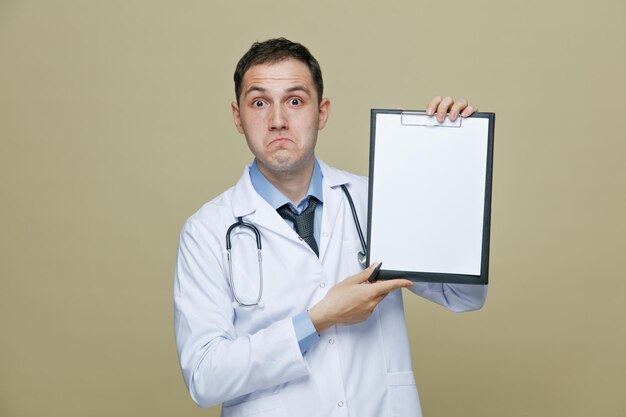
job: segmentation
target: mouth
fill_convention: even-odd
[[[269,141],[271,142],[267,145],[270,146],[280,146],[294,141],[286,137],[279,137]]]

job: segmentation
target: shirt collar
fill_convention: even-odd
[[[323,189],[322,185],[323,175],[318,162],[316,158],[310,184],[306,196],[302,201],[295,205],[262,174],[257,165],[256,160],[251,164],[250,171],[250,178],[253,186],[257,193],[275,209],[277,209],[285,204],[289,204],[299,213],[307,207],[310,195],[314,197],[321,202],[323,202]]]

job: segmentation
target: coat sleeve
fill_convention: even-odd
[[[208,407],[260,390],[267,389],[308,374],[308,370],[299,348],[291,317],[273,322],[253,334],[237,334],[234,324],[235,310],[223,258],[224,242],[201,223],[195,224],[191,218],[186,224],[181,234],[175,274],[174,295],[174,320],[177,349],[182,373],[193,400],[201,407]]]
[[[487,294],[488,285],[458,284],[437,283],[415,282],[410,291],[429,300],[441,305],[455,312],[465,312],[480,309],[484,304]]]

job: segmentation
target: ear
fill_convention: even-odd
[[[231,107],[233,115],[233,120],[237,129],[239,133],[243,134],[244,132],[241,122],[239,106],[236,101],[232,101],[234,102],[231,102]]]
[[[331,105],[330,100],[327,98],[323,98],[320,103],[319,106],[319,111],[318,130],[322,130],[325,126],[328,119]]]

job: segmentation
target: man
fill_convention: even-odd
[[[366,282],[375,265],[363,269],[357,259],[360,243],[348,196],[354,200],[355,211],[364,224],[367,214],[367,179],[329,167],[314,156],[317,135],[327,122],[331,102],[323,96],[323,83],[319,64],[304,46],[281,38],[254,44],[238,63],[235,73],[236,101],[231,104],[236,129],[243,134],[255,158],[236,185],[202,207],[187,222],[181,234],[175,281],[175,327],[181,368],[192,397],[201,407],[223,403],[222,416],[411,416],[422,415],[412,369],[400,288],[404,288],[457,312],[481,308],[486,295],[486,286],[415,283],[403,279],[370,283]],[[436,98],[429,103],[428,110],[440,119],[471,115],[475,110],[464,101]]]

